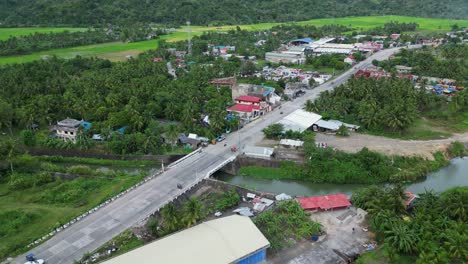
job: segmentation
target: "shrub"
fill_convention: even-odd
[[[349,131],[347,127],[343,125],[341,125],[336,133],[337,135],[342,136],[349,136]]]
[[[33,177],[29,174],[19,173],[12,173],[10,176],[9,184],[9,188],[12,190],[23,190],[29,188],[33,186],[35,182]]]
[[[20,134],[21,139],[24,145],[28,146],[32,146],[31,147],[36,145],[36,135],[34,131],[30,130],[22,130]]]
[[[456,141],[454,142],[452,142],[450,146],[449,146],[447,150],[449,155],[452,157],[460,157],[464,156],[465,152],[465,147],[463,143]]]
[[[67,173],[73,174],[86,175],[93,175],[94,171],[88,166],[82,165],[74,165],[76,166],[72,166],[67,169]]]
[[[216,203],[216,209],[219,210],[225,210],[234,206],[238,204],[240,200],[240,197],[238,193],[233,189],[230,190],[230,191],[224,194],[223,195]]]
[[[284,126],[281,124],[272,124],[262,130],[266,138],[271,139],[277,139],[281,136],[284,129]]]
[[[55,181],[55,179],[50,173],[46,172],[40,172],[36,177],[35,184],[36,186],[40,186],[51,182]]]
[[[158,235],[158,228],[159,224],[157,220],[153,217],[152,218],[151,216],[146,225],[147,230],[149,231],[151,235],[156,236]]]

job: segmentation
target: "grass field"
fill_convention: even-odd
[[[104,177],[79,178],[72,180],[65,180],[57,179],[46,184],[23,188],[12,188],[6,179],[0,180],[0,242],[0,260],[8,256],[12,256],[26,251],[25,246],[55,228],[95,206],[116,194],[128,188],[141,180],[149,169],[147,161],[105,160],[77,158],[63,158],[58,160],[53,158],[44,158],[32,157],[41,163],[37,166],[42,168],[45,163],[51,162],[48,168],[56,167],[58,171],[73,166],[86,164],[99,166],[87,166],[92,168],[107,165],[110,170],[117,170],[132,169],[136,166],[141,173],[134,175],[118,173]],[[38,177],[36,173],[32,177]]]
[[[68,27],[64,28],[55,28],[48,27],[44,28],[0,28],[0,40],[5,40],[11,37],[28,35],[34,33],[48,33],[52,32],[54,33],[66,31],[74,32],[79,31],[84,31],[87,29],[85,28],[72,28]]]
[[[8,64],[29,62],[52,55],[64,58],[72,58],[78,55],[86,57],[92,57],[94,56],[108,59],[114,61],[120,61],[125,60],[128,55],[135,56],[139,53],[156,48],[160,40],[173,41],[180,41],[186,39],[186,28],[182,27],[175,32],[161,37],[160,39],[133,43],[122,43],[118,42],[76,47],[72,48],[56,49],[18,56],[0,57],[0,65]],[[386,23],[391,21],[406,22],[406,23],[413,22],[420,24],[419,31],[428,31],[449,30],[451,25],[457,24],[461,27],[468,27],[468,20],[457,20],[441,19],[423,18],[399,16],[372,16],[368,17],[351,17],[331,19],[318,19],[296,22],[296,24],[321,26],[331,24],[337,24],[349,26],[358,29],[366,29],[378,26],[382,26]],[[81,28],[4,28],[0,30],[0,40],[8,38],[9,35],[23,35],[35,32],[44,32],[70,30],[76,31],[85,29]],[[191,26],[192,36],[200,35],[204,32],[211,31],[226,31],[232,29],[236,29],[237,25],[231,25],[227,26],[212,27],[198,26]],[[240,25],[241,29],[253,31],[268,29],[281,23],[260,23],[258,24]]]

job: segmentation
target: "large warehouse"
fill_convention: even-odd
[[[105,262],[105,264],[128,264],[183,263],[218,264],[225,263],[248,264],[255,264],[263,261],[266,257],[266,250],[270,245],[268,241],[264,236],[257,228],[250,218],[237,215],[230,216],[205,222],[191,228],[184,230],[141,247],[120,256],[115,257]]]
[[[292,130],[293,131],[302,132],[306,130],[311,127],[315,123],[320,120],[321,120],[321,116],[315,113],[309,112],[306,111],[301,109],[298,109],[288,115],[278,122],[284,126],[284,131]]]

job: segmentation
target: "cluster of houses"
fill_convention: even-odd
[[[296,79],[297,81],[305,84],[309,84],[309,79],[313,78],[316,84],[322,84],[330,79],[333,76],[330,74],[325,74],[316,72],[301,70],[303,69],[291,68],[285,66],[273,67],[264,66],[262,70],[255,73],[254,76],[258,78],[263,78],[267,80],[279,81],[280,80]]]
[[[397,72],[396,77],[399,78],[404,78],[409,80],[413,82],[417,88],[421,88],[424,80],[426,86],[422,87],[428,91],[431,91],[439,95],[444,95],[451,96],[457,94],[455,93],[465,88],[461,85],[457,85],[456,80],[452,79],[444,78],[433,77],[423,76],[419,76],[411,74],[412,67],[397,65],[395,68]],[[377,67],[369,67],[369,68],[360,70],[355,73],[353,77],[375,78],[375,79],[391,77],[392,74]]]
[[[359,43],[349,44],[334,43],[338,38],[322,38],[318,40],[314,40],[310,38],[303,38],[291,41],[288,45],[284,45],[276,51],[268,52],[265,55],[265,59],[270,62],[277,63],[304,64],[307,56],[319,56],[325,54],[339,54],[349,56],[356,52],[358,52],[366,56],[375,53],[383,48],[383,42],[371,41]]]

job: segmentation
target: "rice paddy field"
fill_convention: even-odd
[[[125,43],[117,42],[92,45],[43,51],[26,55],[2,57],[0,57],[0,65],[18,63],[28,62],[54,55],[63,58],[72,58],[78,55],[86,57],[92,57],[94,56],[108,59],[112,61],[120,61],[124,60],[130,56],[135,56],[140,53],[148,50],[157,48],[159,41],[164,40],[171,42],[185,40],[187,35],[185,26],[168,35],[163,36],[159,39],[132,43]],[[391,21],[397,21],[401,23],[407,23],[414,22],[420,25],[418,31],[428,32],[450,30],[451,25],[457,24],[460,27],[468,27],[468,20],[460,20],[438,19],[400,16],[370,16],[368,17],[354,17],[318,19],[297,22],[294,24],[320,26],[332,24],[338,24],[352,27],[357,30],[368,29],[374,27],[381,26]],[[35,32],[58,32],[66,30],[73,31],[87,30],[83,28],[0,28],[0,40],[6,39],[10,36],[15,36],[26,35]],[[191,26],[192,36],[200,35],[208,31],[225,31],[235,29],[238,25],[228,25],[224,26]],[[260,24],[239,25],[242,29],[251,31],[264,30],[282,23],[258,23]]]
[[[38,27],[34,27],[30,28],[0,28],[0,40],[5,40],[11,37],[28,35],[34,33],[56,33],[66,31],[75,32],[80,31],[84,31],[87,29],[85,28],[80,28],[62,27],[58,28],[46,27],[42,28]]]

